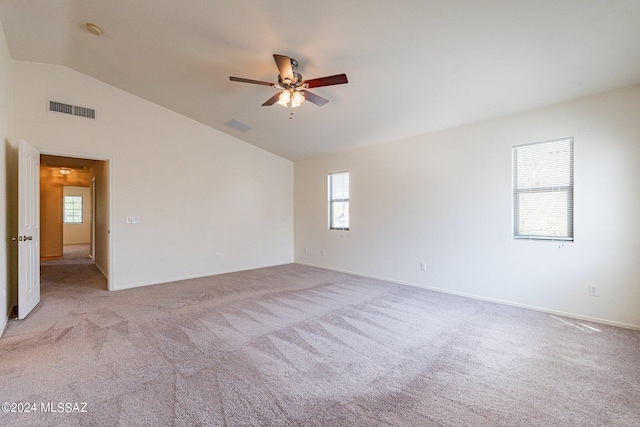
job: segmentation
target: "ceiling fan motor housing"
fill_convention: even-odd
[[[285,78],[283,79],[281,75],[278,75],[278,81],[279,85],[283,88],[291,91],[298,90],[303,84],[303,76],[295,71],[298,67],[298,61],[293,58],[289,58],[291,64],[293,79]]]
[[[283,79],[279,74],[278,76],[278,82],[281,87],[286,89],[293,90],[303,85],[303,79],[302,75],[294,71],[293,74],[293,79],[289,79],[287,78]]]

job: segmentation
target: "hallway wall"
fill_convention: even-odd
[[[62,202],[63,204],[63,190],[64,186],[87,186],[91,185],[91,173],[76,172],[68,175],[61,175],[58,167],[53,167],[41,166],[40,173],[40,214],[41,236],[40,242],[41,246],[41,257],[45,258],[58,257],[62,256],[63,244],[64,244],[63,233]]]
[[[63,245],[74,244],[79,244],[90,243],[91,237],[92,215],[91,208],[92,210],[91,189],[87,186],[63,186],[63,197],[68,197],[78,196],[82,198],[82,223],[63,223]]]

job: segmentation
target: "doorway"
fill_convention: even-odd
[[[92,268],[96,268],[108,279],[108,212],[108,161],[91,159],[42,154],[40,158],[40,216],[41,266],[92,264]]]

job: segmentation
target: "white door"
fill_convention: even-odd
[[[39,209],[40,193],[40,174],[39,170],[40,162],[40,152],[22,139],[19,143],[18,184],[18,299],[18,318],[23,320],[40,301],[40,235],[39,231],[40,215]]]

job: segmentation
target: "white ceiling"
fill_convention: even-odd
[[[163,106],[278,155],[295,160],[403,138],[519,112],[625,86],[640,83],[640,0],[269,0],[0,0],[0,15],[13,59],[64,65]],[[228,81],[229,75],[275,82],[278,74],[272,54],[290,55],[300,63],[298,70],[306,79],[347,73],[349,84],[313,89],[314,93],[331,101],[321,108],[308,102],[296,109],[260,105],[276,92],[274,88]],[[232,118],[254,127],[244,134],[223,125]],[[88,33],[84,25],[91,21],[105,30],[101,38]]]

